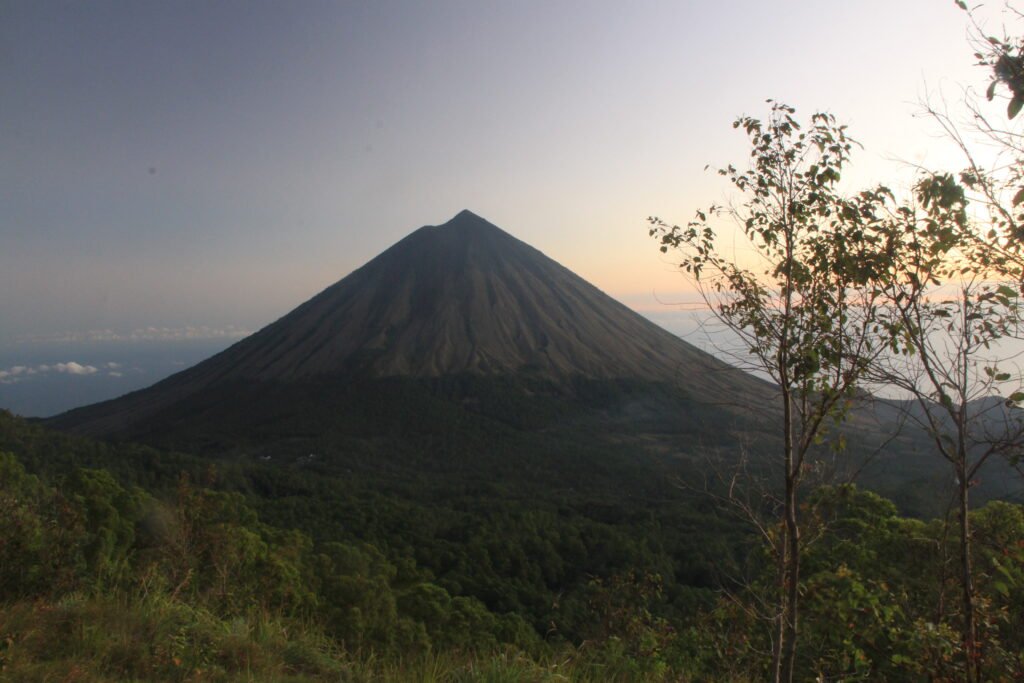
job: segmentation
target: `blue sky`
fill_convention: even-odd
[[[439,223],[467,207],[535,246],[630,306],[650,310],[678,296],[685,285],[645,233],[646,215],[686,220],[697,207],[724,198],[725,188],[703,166],[743,159],[743,139],[729,125],[736,114],[762,114],[768,97],[836,113],[864,144],[851,180],[866,183],[907,174],[904,162],[951,164],[934,130],[912,116],[926,88],[956,97],[961,84],[984,85],[984,74],[972,67],[964,17],[949,0],[758,2],[215,2],[65,2],[7,0],[0,10],[0,345],[103,330],[124,338],[141,329],[255,329],[273,320],[421,225]]]

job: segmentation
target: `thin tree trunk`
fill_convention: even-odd
[[[963,631],[965,665],[965,679],[968,683],[981,682],[980,671],[981,660],[977,645],[976,618],[974,606],[974,591],[970,552],[969,507],[969,483],[967,479],[967,467],[965,457],[958,468],[959,490],[959,507],[962,595],[964,616]]]
[[[800,541],[797,514],[797,494],[798,468],[794,454],[792,395],[784,382],[783,384],[784,467],[785,471],[784,530],[781,544],[782,565],[780,574],[779,597],[781,605],[777,653],[773,662],[773,682],[778,683],[792,683],[797,639],[799,560]]]
[[[798,598],[800,559],[800,542],[797,515],[796,479],[798,474],[793,472],[787,476],[786,493],[787,565],[785,569],[785,585],[786,589],[784,618],[784,634],[781,667],[780,666],[781,683],[789,683],[793,680],[798,630]]]
[[[772,677],[773,683],[779,683],[782,651],[784,636],[784,613],[783,597],[785,593],[785,580],[786,554],[788,550],[788,542],[784,527],[776,548],[777,558],[777,582],[778,610],[773,619],[774,637],[772,648]]]

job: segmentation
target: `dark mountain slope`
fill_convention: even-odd
[[[525,377],[570,389],[578,378],[597,380],[627,379],[671,384],[702,403],[754,407],[770,398],[770,386],[700,351],[638,315],[538,251],[466,210],[444,225],[423,227],[284,317],[214,357],[142,391],[57,416],[49,422],[55,427],[96,435],[138,432],[132,426],[151,421],[174,405],[214,390],[267,383],[299,384],[317,378],[388,377],[427,378],[466,375]]]

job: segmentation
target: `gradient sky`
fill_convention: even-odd
[[[837,114],[867,148],[857,156],[853,180],[865,183],[906,175],[905,161],[939,165],[949,159],[932,129],[912,117],[926,88],[956,96],[961,83],[984,86],[985,74],[972,66],[964,16],[950,0],[663,2],[477,2],[66,2],[4,0],[0,10],[0,342],[105,328],[119,335],[143,328],[255,329],[278,317],[422,225],[443,222],[465,207],[477,212],[637,309],[653,309],[685,286],[646,234],[646,215],[686,221],[696,207],[724,198],[726,189],[704,166],[743,160],[745,140],[729,126],[738,113],[764,114],[768,97]]]

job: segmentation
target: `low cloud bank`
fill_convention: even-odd
[[[40,375],[51,373],[60,373],[79,376],[93,375],[101,371],[101,368],[91,365],[84,365],[74,361],[51,363],[32,366],[17,365],[4,369],[0,369],[0,384],[13,384]],[[116,363],[107,363],[101,367],[112,370],[121,366]]]
[[[140,328],[127,332],[110,329],[76,331],[50,335],[42,335],[18,338],[17,343],[62,342],[132,341],[164,341],[241,338],[251,334],[251,330],[230,325],[222,327],[198,326],[189,326],[179,327],[151,326]]]

